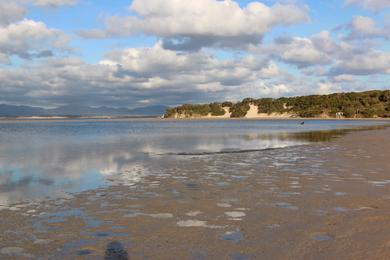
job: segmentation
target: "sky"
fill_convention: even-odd
[[[172,106],[184,103],[204,103],[229,100],[237,101],[247,97],[256,98],[290,96],[379,89],[390,89],[390,0],[384,0],[217,0],[59,0],[0,0],[0,102],[5,104],[56,107],[64,105],[77,105],[123,107],[133,108],[154,105],[165,105]]]

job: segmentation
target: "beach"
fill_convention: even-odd
[[[390,147],[390,128],[377,130],[355,131],[346,134],[331,136],[327,142],[317,142],[274,149],[251,151],[211,153],[198,153],[162,156],[155,158],[154,166],[145,171],[140,165],[134,166],[127,176],[111,178],[115,185],[87,190],[37,202],[19,202],[2,207],[0,231],[0,258],[15,259],[43,258],[48,259],[99,259],[110,253],[126,255],[131,259],[358,259],[386,259],[390,257],[390,175],[390,162],[388,158]]]

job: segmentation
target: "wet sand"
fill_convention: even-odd
[[[172,156],[171,160],[162,160],[159,168],[141,176],[142,181],[132,186],[117,185],[107,188],[70,195],[66,198],[34,203],[20,203],[0,210],[0,259],[103,259],[108,246],[119,254],[127,254],[130,259],[390,259],[390,129],[350,133],[327,142],[279,149],[246,153]]]

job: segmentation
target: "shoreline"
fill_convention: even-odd
[[[64,117],[42,118],[10,118],[4,117],[0,118],[0,123],[5,122],[5,123],[14,122],[63,122],[86,121],[97,121],[101,122],[108,121],[123,121],[140,120],[167,121],[243,121],[241,120],[250,121],[309,121],[313,120],[330,121],[390,121],[390,118],[333,118],[311,117],[310,118],[300,117],[289,118],[283,117],[266,117],[246,118],[248,117],[236,118],[200,117],[188,118],[163,118],[154,116],[152,117]]]
[[[335,121],[333,120],[340,121],[362,121],[366,120],[377,121],[386,121],[390,120],[390,118],[333,118],[311,117],[310,118],[300,117],[289,118],[283,117],[264,117],[248,118],[244,117],[240,118],[213,118],[203,117],[197,118],[193,117],[195,118],[164,118],[161,120],[174,121],[226,121],[233,120],[231,121],[246,120],[267,120],[294,121],[314,120]]]

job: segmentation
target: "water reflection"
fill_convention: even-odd
[[[146,176],[156,171],[158,167],[164,167],[164,161],[177,160],[174,155],[201,155],[217,153],[224,153],[245,152],[279,148],[305,144],[315,141],[325,141],[336,135],[342,134],[344,130],[338,130],[314,132],[302,132],[295,125],[293,130],[290,122],[280,125],[278,131],[272,128],[274,123],[263,122],[255,126],[252,121],[246,130],[239,128],[232,131],[231,122],[221,126],[219,121],[215,123],[218,127],[208,129],[206,134],[203,128],[190,128],[187,122],[175,126],[165,125],[171,131],[161,129],[162,122],[135,124],[129,122],[120,124],[107,122],[100,126],[104,129],[98,132],[95,125],[68,122],[59,124],[43,123],[32,125],[28,123],[0,124],[0,205],[7,205],[21,201],[64,196],[69,193],[82,191],[112,184],[119,184],[131,186],[143,181]],[[210,122],[205,123],[210,127]],[[322,129],[317,124],[316,128]],[[268,131],[263,129],[273,129]]]

